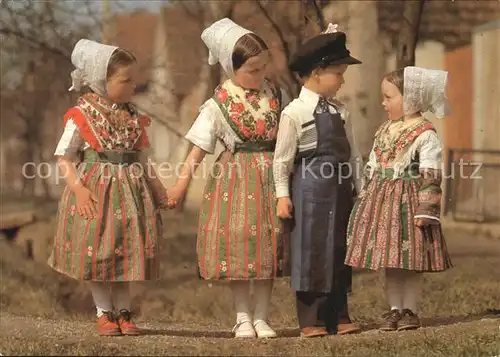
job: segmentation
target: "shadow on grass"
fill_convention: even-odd
[[[226,330],[214,330],[210,331],[206,330],[176,329],[142,329],[142,335],[162,335],[182,337],[205,338],[219,338],[224,339],[233,338],[233,332]],[[280,329],[276,330],[279,338],[299,337],[300,334],[298,329],[288,328],[290,329]]]
[[[142,329],[142,335],[159,335],[183,337],[202,338],[217,338],[224,339],[233,338],[232,332],[227,330],[204,330],[182,329]],[[496,319],[500,319],[500,309],[489,309],[480,314],[461,316],[440,317],[432,318],[422,319],[422,327],[432,327],[447,326],[459,323],[473,322],[488,318]],[[300,336],[300,330],[297,328],[283,328],[281,329],[277,329],[278,338],[292,338]],[[378,329],[378,324],[370,323],[361,326],[362,332],[375,331]]]

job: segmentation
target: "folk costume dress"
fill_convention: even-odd
[[[391,268],[422,272],[437,272],[446,270],[452,266],[440,223],[441,193],[442,144],[432,123],[423,117],[395,121],[387,121],[378,129],[367,166],[368,180],[353,208],[350,219],[347,237],[348,250],[345,263],[355,268],[375,270],[382,268]],[[435,91],[444,97],[444,85],[441,89],[433,71],[423,72],[414,67],[408,67],[405,72],[405,113],[413,113],[419,111],[433,110],[436,115],[444,116],[444,107],[436,107],[441,101],[437,99],[426,104],[432,98]],[[438,224],[417,228],[414,223],[414,218],[425,218],[435,220]],[[425,78],[426,72],[430,78]]]
[[[204,104],[196,121],[186,136],[192,143],[209,153],[213,153],[218,139],[223,143],[225,150],[219,155],[207,180],[200,214],[197,244],[198,268],[200,278],[208,280],[236,280],[271,279],[286,275],[287,248],[279,220],[276,214],[276,199],[272,168],[273,156],[280,112],[286,98],[281,90],[266,80],[261,90],[250,90],[239,87],[230,78],[216,89],[213,97]]]
[[[76,213],[76,199],[74,193],[66,186],[59,203],[56,233],[52,252],[48,264],[57,271],[79,280],[104,281],[140,281],[158,278],[158,262],[157,258],[158,242],[162,228],[156,202],[140,165],[140,153],[149,147],[146,129],[150,122],[149,118],[138,115],[137,111],[130,105],[120,108],[110,103],[95,93],[88,93],[79,98],[76,106],[67,111],[64,117],[65,130],[54,155],[75,158],[79,153],[82,160],[77,165],[77,173],[83,185],[97,195],[97,217],[89,220]]]

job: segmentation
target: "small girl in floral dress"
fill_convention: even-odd
[[[113,46],[109,46],[83,39],[75,45],[71,59],[76,68],[72,73],[73,85],[71,89],[78,90],[87,85],[91,90],[79,98],[76,106],[68,110],[64,117],[64,131],[55,152],[59,165],[67,183],[59,203],[57,227],[52,253],[48,263],[52,268],[72,278],[89,282],[98,316],[98,331],[100,335],[137,335],[140,331],[131,319],[130,307],[129,282],[156,279],[158,275],[158,243],[161,233],[161,223],[157,208],[160,203],[166,204],[163,187],[144,153],[149,145],[146,129],[150,122],[149,118],[139,115],[130,102],[135,89],[135,80],[137,73],[136,59],[130,52]]]
[[[420,328],[420,319],[416,312],[423,272],[440,272],[452,267],[440,223],[442,160],[442,144],[432,123],[423,117],[423,113],[430,111],[438,118],[444,117],[446,104],[445,90],[447,79],[447,72],[416,67],[408,67],[387,74],[382,82],[383,105],[388,117],[375,134],[375,141],[367,164],[369,180],[359,195],[352,212],[348,228],[346,265],[372,270],[385,269],[386,291],[390,309],[383,317],[381,330],[388,331]]]
[[[276,215],[276,201],[272,167],[273,155],[281,107],[287,104],[281,91],[265,78],[266,68],[270,60],[268,48],[261,38],[226,18],[216,22],[203,32],[202,38],[209,49],[209,64],[220,63],[229,79],[216,89],[214,96],[203,105],[199,115],[186,137],[195,145],[187,158],[177,183],[168,192],[170,206],[174,207],[184,195],[194,172],[207,153],[214,153],[216,140],[221,140],[226,150],[220,154],[206,185],[200,214],[197,241],[198,269],[201,278],[207,280],[230,280],[237,314],[234,332],[237,338],[271,338],[276,336],[275,331],[268,325],[267,318],[274,278],[285,275],[285,264],[283,260],[284,242],[279,219]],[[252,318],[249,305],[250,283],[253,279],[256,298],[255,311]]]

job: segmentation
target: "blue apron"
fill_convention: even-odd
[[[349,216],[353,206],[352,178],[349,172],[348,162],[351,150],[340,114],[333,114],[328,111],[314,114],[314,121],[303,125],[316,125],[317,145],[315,149],[301,154],[296,157],[291,185],[294,220],[291,236],[291,286],[296,291],[305,291],[323,293],[346,291],[351,285],[351,268],[344,264],[346,249],[346,238]]]

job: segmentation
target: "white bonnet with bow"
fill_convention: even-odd
[[[80,91],[81,87],[87,85],[95,92],[100,95],[105,95],[106,91],[106,81],[108,64],[113,52],[119,47],[106,45],[86,39],[80,39],[74,47],[71,57],[72,64],[77,68],[71,73],[72,81],[72,85],[69,91],[75,90]]]
[[[224,18],[214,23],[203,31],[201,35],[201,38],[209,50],[208,64],[213,65],[219,63],[229,77],[234,76],[232,57],[233,51],[237,41],[243,36],[252,32],[238,25],[228,18]]]
[[[440,70],[434,70],[411,66],[404,68],[404,82],[403,105],[404,115],[411,115],[419,112],[423,113],[429,111],[433,113],[436,117],[441,118],[448,114],[448,105],[446,95],[446,88],[448,72]]]

